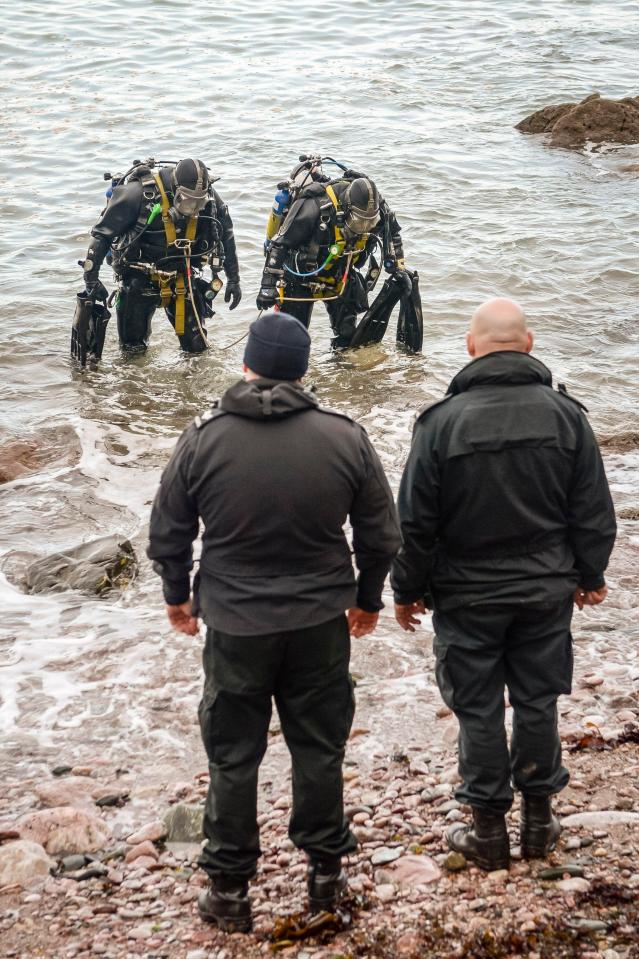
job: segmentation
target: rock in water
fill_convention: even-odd
[[[56,427],[25,437],[7,439],[0,444],[0,484],[12,481],[21,477],[47,468],[51,469],[72,465],[80,460],[81,452],[81,444],[75,431],[69,427]]]
[[[204,810],[202,806],[193,806],[185,804],[178,804],[169,810],[165,817],[164,821],[167,831],[167,842],[197,843],[203,839],[203,820]]]
[[[92,852],[102,849],[110,836],[110,830],[103,820],[83,810],[67,807],[59,807],[26,814],[18,820],[17,827],[22,837],[41,844],[50,855]]]
[[[16,840],[0,847],[0,887],[13,884],[28,885],[34,881],[48,876],[56,864],[47,854],[43,846],[35,842],[27,840]]]
[[[134,579],[137,572],[137,560],[130,542],[116,536],[107,536],[63,552],[51,554],[31,563],[27,569],[24,584],[25,591],[30,593],[55,592],[74,589],[100,594],[113,587],[125,587]]]
[[[567,103],[546,107],[530,115],[515,126],[523,133],[545,133],[550,135],[550,143],[555,146],[571,149],[582,149],[587,142],[628,144],[639,143],[639,97],[629,97],[618,100],[603,98],[598,94],[592,94],[579,103]]]

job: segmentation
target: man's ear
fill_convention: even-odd
[[[469,332],[467,332],[465,338],[467,351],[470,356],[473,357],[476,355],[476,348],[474,339],[473,335]]]
[[[532,351],[534,343],[534,335],[532,331],[527,331],[527,339],[526,352],[529,353]]]

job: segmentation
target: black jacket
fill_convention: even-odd
[[[237,383],[223,395],[218,405],[185,430],[163,475],[152,511],[148,554],[163,579],[165,600],[174,605],[189,598],[192,545],[198,534],[198,517],[203,520],[202,555],[193,591],[206,624],[229,634],[254,635],[318,625],[356,604],[371,612],[380,609],[383,583],[400,541],[393,499],[382,467],[364,429],[344,415],[322,409],[313,395],[293,383],[263,380]],[[354,555],[360,573],[356,586],[350,550],[342,527],[349,517],[352,526]]]
[[[88,284],[97,280],[100,268],[109,248],[113,245],[114,267],[119,274],[126,272],[127,264],[139,262],[150,263],[164,270],[173,270],[185,260],[181,251],[167,247],[165,231],[161,215],[156,216],[152,223],[142,232],[150,211],[160,195],[152,189],[147,191],[139,180],[133,180],[114,189],[111,199],[91,232],[92,239],[85,264],[85,279]],[[211,198],[198,218],[197,230],[193,246],[192,264],[197,268],[203,255],[218,253],[223,260],[223,267],[228,279],[236,279],[240,276],[232,221],[227,207],[214,189]],[[172,196],[169,178],[164,174],[163,181],[170,200]],[[178,237],[187,224],[185,220],[177,223]]]
[[[446,399],[421,413],[415,426],[411,450],[401,484],[398,504],[404,544],[393,566],[391,579],[397,603],[409,603],[424,598],[442,610],[462,605],[497,602],[544,602],[567,596],[578,585],[591,591],[604,585],[604,574],[617,531],[614,511],[599,448],[580,404],[552,388],[551,372],[536,358],[520,352],[503,351],[490,354],[469,363],[451,382]]]

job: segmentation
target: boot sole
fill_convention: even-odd
[[[233,917],[222,917],[207,913],[198,908],[198,912],[200,917],[204,922],[217,925],[223,931],[232,933],[233,932],[249,933],[252,929],[252,918],[247,918],[241,919]]]
[[[544,847],[526,846],[522,845],[521,849],[522,859],[544,859],[552,852],[556,849],[557,841],[555,841]]]
[[[509,855],[503,857],[495,860],[488,860],[481,856],[472,856],[465,852],[459,849],[446,837],[448,846],[453,852],[459,852],[470,862],[486,872],[490,872],[510,868],[511,861]]]

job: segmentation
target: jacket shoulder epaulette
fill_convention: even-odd
[[[570,401],[576,405],[585,412],[589,412],[587,407],[582,403],[574,397],[568,393],[566,386],[562,383],[558,383],[556,393],[560,396]]]
[[[194,420],[194,424],[198,430],[200,429],[213,420],[227,414],[219,405],[221,401],[217,400],[214,400],[209,409],[196,416]]]
[[[445,403],[452,398],[454,394],[448,393],[441,399],[427,406],[418,413],[416,417],[416,422],[421,422],[431,411]]]

